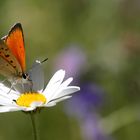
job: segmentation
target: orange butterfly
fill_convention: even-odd
[[[7,78],[10,82],[19,83],[27,82],[29,81],[28,76],[25,72],[26,67],[25,60],[25,56],[24,39],[22,27],[20,23],[16,23],[11,29],[9,32],[7,36],[3,37],[0,41],[0,74],[1,74]]]

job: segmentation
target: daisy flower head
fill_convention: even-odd
[[[15,90],[9,88],[4,85],[5,84],[0,83],[0,112],[4,112],[19,111],[32,111],[42,107],[50,107],[56,105],[56,103],[69,98],[71,97],[71,94],[80,90],[80,87],[76,86],[70,86],[68,85],[72,82],[73,78],[71,77],[64,81],[63,82],[65,75],[65,71],[61,69],[56,72],[48,83],[46,87],[44,89],[44,77],[41,65],[41,62],[37,61],[36,61],[32,68],[29,72],[32,82],[32,85],[25,85],[24,86],[25,91],[22,93],[18,91],[20,90]],[[30,86],[32,89],[33,90],[27,90]],[[9,91],[10,89],[10,93],[8,93]],[[14,88],[16,89],[16,86]]]

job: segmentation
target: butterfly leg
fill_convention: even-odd
[[[7,80],[8,81],[9,80],[5,79],[0,82],[4,84]]]
[[[33,83],[31,79],[30,84],[30,89],[32,93],[33,91]]]
[[[14,81],[11,85],[9,92],[7,93],[8,95],[11,91],[15,83]]]

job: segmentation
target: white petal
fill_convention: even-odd
[[[61,84],[61,87],[65,88],[66,87],[73,81],[73,78],[71,77],[69,78]]]
[[[15,100],[20,96],[12,93],[4,94],[3,94],[1,90],[0,95],[0,97],[4,97],[11,100]]]
[[[73,96],[64,96],[64,97],[57,99],[56,99],[52,101],[56,103],[62,101],[63,101],[72,97]]]
[[[0,91],[1,89],[4,93],[8,93],[10,90],[10,88],[6,87],[4,84],[0,83]]]
[[[21,108],[13,106],[0,106],[0,113],[9,112],[17,111],[21,110]]]
[[[9,105],[7,106],[15,104],[14,103],[13,99],[14,100],[15,100],[20,96],[18,95],[17,95],[15,91],[11,89],[0,83],[0,105]]]
[[[73,96],[63,96],[63,97],[55,99],[54,100],[49,102],[50,103],[55,103],[68,99],[72,97]]]
[[[66,96],[76,92],[80,90],[80,87],[74,86],[71,86],[63,88],[58,89],[58,90],[53,97],[53,98],[50,99],[52,100]]]
[[[42,105],[42,102],[36,101],[34,102],[33,102],[30,106],[34,108],[38,107]]]
[[[54,100],[46,104],[45,107],[51,107],[56,105],[56,103],[70,98],[73,96],[67,96],[57,99]]]
[[[37,108],[35,107],[21,107],[21,110],[24,111],[31,111]]]
[[[4,84],[0,83],[0,95],[3,96],[4,96],[10,99],[15,99],[16,100],[19,96],[19,94],[15,91],[5,86]]]
[[[5,95],[0,94],[0,105],[15,105],[14,99],[15,101],[17,99],[17,95],[15,98],[12,94],[11,96],[10,93],[9,94],[5,94]]]
[[[15,91],[11,90],[2,84],[0,84],[0,105],[12,105],[13,104],[13,100],[15,100],[20,96],[18,95],[17,95]],[[9,92],[10,91],[10,93],[7,93],[7,90]]]
[[[55,98],[57,96],[57,92],[58,93],[64,89],[72,82],[73,78],[71,77],[69,78],[60,85],[58,89],[51,97],[51,98]],[[47,98],[47,97],[46,96],[46,98]]]
[[[59,87],[63,80],[65,75],[65,71],[64,70],[60,70],[56,72],[49,82],[47,86],[43,92],[43,93],[47,98],[48,102],[49,101],[56,91],[56,89],[57,91]]]
[[[46,107],[52,107],[56,105],[56,103],[55,102],[51,102],[43,106]]]
[[[7,88],[4,84],[0,83],[0,93],[5,94],[3,93],[8,94],[10,90],[10,94],[11,93],[17,94],[16,91],[13,90],[8,87]]]
[[[8,99],[4,97],[0,96],[0,105],[12,105],[13,104],[13,100]]]
[[[56,72],[51,79],[48,84],[47,87],[48,88],[52,87],[52,84],[53,86],[56,82],[60,82],[61,80],[61,83],[65,75],[65,71],[64,70],[60,70]]]

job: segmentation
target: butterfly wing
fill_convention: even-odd
[[[42,91],[44,87],[44,73],[42,67],[42,63],[40,61],[36,60],[32,66],[32,67],[29,71],[28,73],[30,77],[30,78],[32,81],[33,85],[32,89],[34,90],[32,91],[38,91],[42,92]]]
[[[20,23],[18,23],[14,25],[11,29],[8,35],[5,37],[3,39],[8,47],[11,51],[14,56],[15,56],[21,67],[23,74],[25,71],[25,52],[24,43],[24,39],[22,27]]]
[[[4,76],[10,78],[14,75],[13,74],[17,73],[16,72],[15,70],[7,61],[0,57],[0,73]]]
[[[22,74],[22,70],[20,66],[20,65],[15,57],[11,52],[10,50],[4,42],[3,40],[0,40],[0,73],[4,76],[8,78],[8,79],[14,76],[18,76]]]

